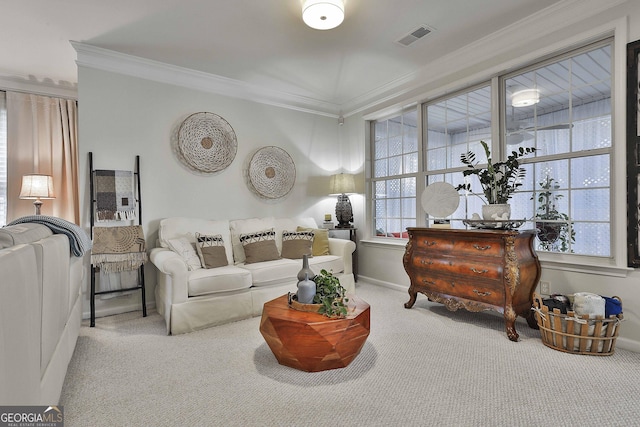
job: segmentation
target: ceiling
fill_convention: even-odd
[[[34,82],[54,86],[74,88],[77,84],[76,52],[71,41],[207,73],[275,91],[339,106],[373,96],[382,87],[388,88],[448,53],[563,0],[345,0],[345,20],[338,28],[325,31],[310,29],[301,20],[301,0],[30,0],[2,2],[2,36],[0,40],[0,78]],[[431,33],[407,47],[396,42],[421,25],[426,25],[432,29]]]

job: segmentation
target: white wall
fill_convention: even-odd
[[[350,131],[351,139],[366,140],[366,119],[373,119],[387,115],[406,106],[428,100],[481,81],[486,81],[494,76],[524,65],[541,56],[557,53],[587,41],[592,41],[616,30],[617,46],[615,61],[617,69],[614,83],[618,121],[615,129],[616,159],[614,174],[618,191],[612,196],[616,206],[612,221],[622,223],[616,235],[622,264],[626,265],[624,254],[626,211],[625,175],[624,170],[626,137],[625,132],[625,106],[626,86],[625,79],[626,43],[640,39],[640,2],[628,1],[610,9],[576,22],[571,10],[564,10],[565,16],[555,16],[554,19],[566,20],[566,26],[546,26],[533,22],[527,22],[504,32],[500,38],[489,38],[474,45],[467,54],[454,53],[443,63],[433,65],[430,79],[425,72],[424,85],[396,97],[391,96],[383,102],[369,109],[347,117],[345,125]],[[615,295],[622,298],[625,320],[621,327],[617,347],[640,351],[640,271],[625,271],[617,268],[614,276],[578,268],[556,265],[543,261],[542,280],[550,282],[552,293],[592,292],[610,296]],[[383,243],[366,233],[371,225],[366,225],[361,235],[366,239],[359,244],[359,276],[365,280],[398,289],[408,289],[410,282],[402,264],[405,241],[401,241],[396,244]],[[575,2],[575,14],[585,14],[581,2]],[[504,39],[508,40],[509,45],[503,45]],[[482,58],[470,62],[470,58]],[[363,223],[366,218],[358,218]]]
[[[325,213],[334,213],[336,199],[328,196],[329,175],[341,170],[345,144],[340,141],[340,128],[336,119],[196,91],[99,70],[79,67],[79,124],[82,226],[89,228],[89,179],[88,152],[93,152],[94,169],[111,169],[134,170],[135,155],[140,155],[143,221],[148,244],[154,247],[160,219],[171,216],[180,216],[221,219],[273,216],[277,217],[312,216],[321,224]],[[228,168],[214,175],[204,176],[192,173],[178,161],[172,150],[171,141],[185,117],[195,112],[211,112],[219,115],[228,121],[237,135],[238,147],[236,157]],[[296,180],[292,191],[281,200],[265,200],[252,193],[245,182],[243,172],[254,151],[263,146],[277,146],[287,151],[296,165]],[[139,309],[140,291],[131,296],[103,301],[97,299],[97,313],[101,315]],[[150,264],[146,266],[147,301],[154,300],[155,268]],[[83,311],[86,318],[89,312],[89,299],[87,290]]]

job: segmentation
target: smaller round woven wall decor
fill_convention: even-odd
[[[249,166],[248,174],[250,183],[257,193],[264,198],[273,199],[281,198],[289,193],[295,183],[296,173],[295,165],[292,159],[286,151],[278,147],[272,146],[267,146],[259,149],[252,157]]]
[[[178,146],[182,161],[189,167],[204,173],[215,173],[228,167],[234,159],[237,151],[237,141],[235,132],[227,121],[214,113],[200,112],[191,115],[184,120],[180,127],[178,134]]]

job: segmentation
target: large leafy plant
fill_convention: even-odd
[[[313,280],[316,284],[316,293],[312,303],[321,304],[319,313],[323,314],[328,317],[345,317],[347,314],[347,308],[345,304],[349,300],[345,296],[345,290],[341,285],[339,279],[330,272],[323,268],[318,275],[314,276]]]
[[[529,154],[534,153],[536,149],[532,147],[525,148],[519,147],[518,151],[514,151],[507,157],[506,161],[493,163],[491,158],[491,154],[488,146],[484,141],[480,141],[485,151],[488,164],[486,168],[479,168],[475,154],[471,151],[461,154],[461,162],[469,167],[462,172],[464,176],[476,175],[478,178],[482,187],[484,195],[488,204],[503,204],[507,203],[511,196],[522,184],[522,180],[526,173],[525,169],[520,166],[519,159]],[[457,191],[462,190],[471,191],[471,182],[466,182],[457,186]]]

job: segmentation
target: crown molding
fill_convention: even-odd
[[[268,89],[237,80],[126,54],[74,41],[70,41],[77,54],[76,64],[79,66],[122,74],[162,83],[185,87],[191,89],[237,98],[307,113],[336,118],[340,116],[340,105],[311,98]]]

